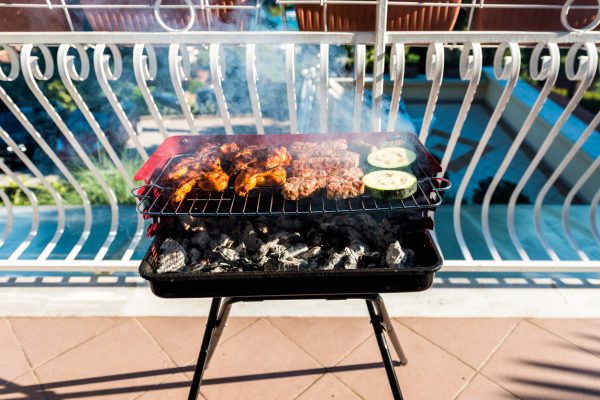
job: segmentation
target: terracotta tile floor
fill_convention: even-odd
[[[478,319],[408,318],[395,320],[395,328],[409,359],[407,367],[397,367],[398,378],[407,399],[588,399],[600,399],[600,320]],[[0,399],[185,399],[205,322],[205,318],[0,318]],[[368,319],[352,318],[231,318],[206,374],[202,394],[204,400],[227,399],[300,399],[365,399],[382,400],[392,398]]]

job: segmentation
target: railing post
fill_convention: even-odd
[[[385,57],[386,43],[387,14],[388,0],[379,0],[377,4],[376,13],[376,26],[375,49],[375,56],[373,80],[373,107],[372,130],[376,132],[381,131],[382,123],[382,101],[384,78]]]

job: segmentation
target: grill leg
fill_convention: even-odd
[[[207,367],[211,360],[218,343],[226,325],[227,320],[233,303],[237,302],[238,300],[234,298],[225,298],[222,303],[221,307],[216,324],[216,328],[213,334],[209,345],[206,366]]]
[[[217,321],[219,310],[221,303],[221,298],[213,298],[201,346],[193,378],[188,397],[188,400],[197,400],[202,378],[206,365],[208,357],[208,352],[214,330],[217,328]]]
[[[392,324],[384,302],[381,296],[377,294],[377,297],[373,300],[373,304],[376,308],[378,313],[382,320],[383,328],[387,334],[397,354],[402,365],[407,365],[408,360],[402,348]]]
[[[378,315],[373,304],[378,300],[375,299],[371,299],[366,301],[372,324],[383,361],[392,393],[395,400],[402,400],[403,398],[394,368],[393,362],[384,336],[384,319],[382,315]]]

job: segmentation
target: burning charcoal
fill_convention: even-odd
[[[234,242],[230,239],[228,235],[225,234],[221,234],[218,239],[213,240],[210,244],[210,248],[211,248],[213,252],[221,248],[229,248]]]
[[[302,238],[300,234],[296,232],[294,233],[284,232],[280,232],[273,236],[278,240],[278,244],[288,247],[292,246],[298,243],[302,242]]]
[[[292,246],[287,249],[283,256],[284,259],[289,259],[298,257],[298,256],[307,251],[308,251],[308,247],[305,243],[301,243]]]
[[[200,249],[205,249],[210,241],[210,237],[207,233],[203,231],[196,234],[191,238],[191,244],[197,248]]]
[[[206,259],[201,259],[197,261],[198,262],[192,264],[187,267],[187,272],[206,272],[210,271],[210,265],[208,260]]]
[[[309,243],[313,246],[320,246],[323,242],[323,236],[321,231],[314,227],[310,229],[306,235],[306,238],[308,242]]]
[[[262,237],[262,238],[266,238],[269,234],[270,233],[269,224],[270,226],[269,221],[267,218],[263,217],[259,217],[254,220],[254,226],[256,230]]]
[[[245,244],[243,243],[240,244],[233,249],[241,256],[245,256],[247,253],[247,249]]]
[[[226,272],[226,269],[220,266],[218,266],[214,268],[209,272],[214,273],[219,273]]]
[[[325,270],[332,270],[338,266],[342,260],[344,256],[342,253],[332,253],[323,268]]]
[[[207,229],[205,225],[204,221],[192,216],[184,216],[180,218],[181,225],[184,231],[189,232],[205,232]]]
[[[386,262],[390,267],[395,268],[401,268],[405,266],[405,262],[407,258],[407,254],[403,250],[398,241],[393,242],[388,248],[386,255]]]
[[[319,246],[315,246],[311,247],[306,251],[302,253],[300,257],[304,259],[311,259],[316,257],[320,255],[321,251],[321,247]]]
[[[374,268],[381,267],[381,263],[380,256],[381,258],[381,253],[377,251],[373,251],[375,252],[368,252],[363,255],[358,264],[358,268]]]
[[[309,263],[305,260],[293,258],[288,258],[280,260],[282,266],[284,270],[297,270]]]
[[[161,244],[159,252],[160,252],[158,262],[157,273],[161,274],[169,272],[175,272],[184,268],[186,264],[186,256],[185,249],[176,241],[172,239],[167,239]]]
[[[286,247],[278,243],[279,241],[278,239],[275,239],[263,244],[258,249],[256,258],[261,259],[266,256],[271,256],[277,258],[281,258],[286,251]]]
[[[276,260],[270,259],[268,259],[268,260],[263,266],[264,271],[277,271],[281,268],[279,268],[279,264]]]
[[[235,261],[239,259],[239,253],[234,249],[223,247],[225,248],[220,248],[218,252],[226,261]]]
[[[294,232],[301,231],[303,227],[302,222],[296,218],[290,218],[282,216],[278,218],[275,222],[275,226],[279,229],[283,231]]]
[[[192,248],[188,253],[189,259],[191,264],[195,264],[196,263],[201,259],[202,255],[199,250],[195,249],[197,248]]]
[[[250,223],[247,224],[243,230],[241,234],[241,240],[244,245],[248,251],[252,253],[256,252],[259,247],[262,243],[262,240],[258,236],[257,232],[254,229]]]

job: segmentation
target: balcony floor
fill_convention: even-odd
[[[600,391],[600,319],[542,319],[500,318],[496,319],[404,318],[393,321],[409,360],[408,366],[396,369],[406,399],[533,399],[598,398]],[[177,399],[186,398],[205,318],[135,318],[0,318],[0,343],[3,355],[0,359],[0,399],[63,399],[78,398]],[[205,385],[202,390],[203,399],[389,399],[391,395],[368,320],[363,318],[232,318],[205,376]]]

